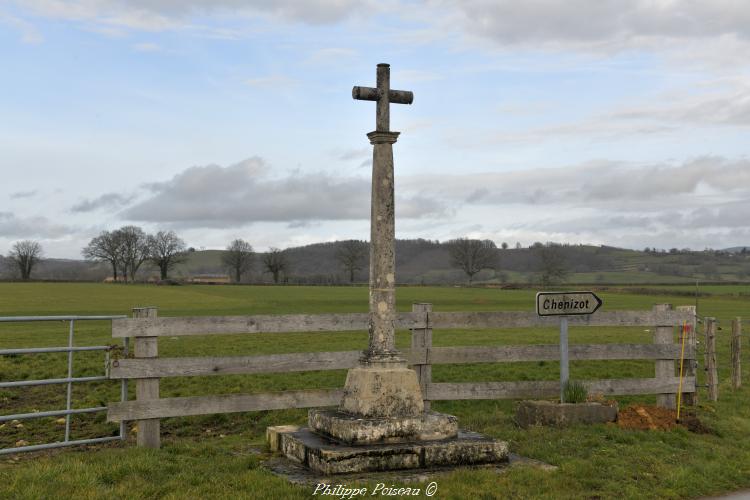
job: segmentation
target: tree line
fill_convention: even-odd
[[[160,280],[168,280],[170,273],[178,264],[185,262],[191,249],[187,248],[185,242],[173,231],[159,231],[154,234],[146,234],[141,227],[128,225],[112,231],[105,230],[90,240],[81,252],[86,261],[106,263],[111,267],[112,276],[115,281],[133,282],[144,264],[149,264],[159,269]],[[450,266],[464,272],[470,285],[479,272],[489,269],[498,270],[502,256],[509,247],[505,242],[498,248],[493,241],[465,238],[458,238],[443,243],[427,240],[414,240],[420,256],[440,248],[447,248]],[[282,250],[273,246],[258,259],[251,244],[243,239],[234,239],[221,254],[221,264],[235,282],[240,283],[255,267],[258,260],[263,272],[270,273],[275,283],[288,280],[293,259],[302,257],[298,249]],[[568,273],[568,264],[561,245],[535,243],[530,247],[537,255],[539,281],[545,286],[563,282]],[[334,243],[335,249],[333,257],[346,274],[349,282],[354,283],[359,273],[368,266],[369,242],[357,240],[347,240]],[[30,279],[32,270],[42,257],[42,249],[40,243],[25,239],[14,244],[9,256],[24,280]]]

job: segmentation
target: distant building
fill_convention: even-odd
[[[111,276],[107,276],[103,281],[105,283],[114,283],[115,281],[118,282],[125,282],[125,278],[122,276],[118,276],[116,280],[115,279],[115,278]]]
[[[219,274],[200,274],[202,275],[197,275],[187,278],[186,282],[190,283],[199,284],[227,284],[231,283],[231,278],[229,275]]]

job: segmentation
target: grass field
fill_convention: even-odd
[[[509,441],[513,452],[560,466],[556,472],[520,467],[501,475],[483,471],[460,471],[438,477],[438,498],[596,498],[693,497],[750,487],[750,389],[732,392],[729,386],[728,324],[733,316],[747,316],[750,309],[750,285],[703,288],[707,295],[699,298],[700,315],[718,317],[725,329],[719,332],[720,402],[700,406],[697,414],[715,433],[700,436],[680,429],[668,432],[623,430],[613,426],[582,426],[562,430],[542,428],[521,431],[512,422],[512,401],[437,402],[434,409],[457,415],[462,426]],[[162,422],[163,448],[155,452],[134,448],[132,432],[126,444],[0,458],[0,498],[307,498],[313,490],[291,485],[259,467],[260,457],[252,449],[262,448],[265,426],[305,422],[305,410],[282,411],[167,419]],[[158,305],[160,316],[366,312],[367,288],[359,287],[157,286],[48,283],[0,283],[0,315],[127,314],[135,306]],[[362,349],[366,344],[366,332],[162,338],[159,342],[160,356],[233,355]],[[345,370],[288,374],[181,378],[164,379],[160,387],[163,397],[337,387],[343,385]],[[398,310],[409,311],[413,302],[431,302],[437,311],[532,310],[535,291],[456,288],[406,287],[398,290]],[[434,381],[553,380],[558,376],[558,363],[440,365],[433,368]],[[434,331],[435,346],[556,343],[557,331],[548,329],[509,329],[493,331]],[[65,354],[39,354],[0,358],[0,380],[34,379],[65,376]],[[65,345],[67,330],[65,323],[0,324],[0,348]],[[64,386],[48,386],[36,389],[0,390],[0,414],[55,409],[64,405]],[[605,309],[649,309],[654,303],[693,304],[693,299],[680,293],[689,286],[669,285],[645,293],[601,292]],[[573,362],[571,369],[572,378],[653,377],[653,361]],[[22,429],[9,425],[0,428],[0,447],[9,447],[22,438],[31,444],[62,439],[62,426],[51,418],[24,421]],[[651,342],[651,334],[640,328],[571,328],[571,343],[618,343]],[[119,385],[106,382],[76,386],[73,400],[76,407],[100,405],[119,399]],[[118,428],[98,416],[74,416],[73,438],[115,434]],[[76,329],[76,345],[113,344],[107,322],[80,323]],[[102,353],[76,353],[75,377],[103,373]],[[650,403],[653,397],[617,398],[621,405],[634,401]],[[402,348],[409,344],[408,332],[398,332],[397,342]]]

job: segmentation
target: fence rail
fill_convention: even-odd
[[[112,361],[109,378],[124,379],[201,376],[312,371],[321,370],[349,369],[357,366],[362,351],[335,351],[333,352],[280,354],[257,356],[158,358],[138,359],[123,359]],[[551,361],[559,360],[560,355],[558,345],[521,345],[515,346],[481,347],[440,347],[418,350],[402,349],[402,354],[411,365]],[[574,361],[591,360],[680,360],[680,345],[628,344],[574,344],[569,347],[569,359]],[[695,354],[692,348],[686,348],[684,359],[695,359]]]
[[[132,319],[115,320],[112,325],[114,337],[132,337],[150,347],[131,359],[113,360],[109,374],[112,379],[135,379],[140,383],[151,383],[152,390],[139,395],[136,401],[114,403],[109,406],[108,419],[112,421],[139,420],[139,445],[159,447],[158,425],[141,440],[142,423],[157,424],[161,418],[219,413],[333,406],[339,403],[343,394],[340,388],[267,393],[169,398],[160,398],[158,392],[159,378],[241,374],[274,373],[345,369],[358,366],[361,351],[297,353],[254,356],[158,358],[156,344],[159,336],[347,331],[367,329],[368,316],[364,314],[157,318],[155,308],[146,308],[151,312]],[[412,330],[412,348],[401,352],[418,373],[426,405],[435,400],[550,398],[559,395],[559,382],[555,380],[463,383],[432,383],[430,366],[438,364],[556,361],[560,355],[558,344],[477,347],[432,347],[432,329],[466,329],[542,327],[556,327],[558,320],[524,312],[490,312],[468,313],[432,312],[430,304],[415,304],[412,312],[397,314],[396,328]],[[650,311],[619,311],[599,312],[590,316],[569,318],[570,326],[653,326],[654,344],[574,344],[569,347],[570,360],[654,360],[655,378],[582,380],[591,393],[610,395],[656,394],[660,405],[672,407],[681,381],[675,376],[675,361],[680,359],[680,344],[674,342],[674,327],[696,319],[691,309],[674,310],[665,306],[659,306]],[[692,373],[682,380],[683,393],[695,393],[695,378]],[[686,346],[684,358],[693,361],[696,356],[694,337]]]
[[[167,398],[141,402],[137,401],[111,404],[108,413],[108,420],[115,421],[150,419],[223,413],[334,406],[340,403],[343,393],[342,389],[326,389],[269,393]],[[506,382],[452,383],[431,383],[426,386],[425,398],[431,401],[450,400],[510,399],[529,398],[551,398],[559,395],[559,381],[512,381]],[[676,393],[679,386],[679,377],[667,379],[646,378],[642,379],[604,379],[582,381],[589,391],[607,396]],[[682,391],[691,392],[695,391],[695,379],[691,377],[683,379]]]
[[[167,317],[142,319],[136,318],[113,320],[113,338],[235,334],[283,333],[298,332],[324,332],[368,330],[368,314],[347,314],[289,315],[224,316],[216,317]],[[540,317],[532,312],[432,312],[424,313],[397,313],[396,329],[414,329],[435,328],[439,329],[557,327],[560,321],[551,317]],[[569,326],[655,326],[662,325],[673,326],[683,321],[690,321],[695,317],[688,311],[615,311],[599,312],[590,316],[575,316],[569,318]]]
[[[560,383],[558,379],[553,381],[522,381],[500,382],[460,383],[435,383],[427,385],[427,398],[433,400],[470,400],[493,399],[546,398],[560,397]],[[677,393],[679,385],[679,378],[673,377],[666,379],[651,378],[635,379],[605,379],[580,381],[587,387],[589,392],[607,396],[614,395],[629,395]],[[693,378],[683,379],[683,390],[690,392],[695,391],[695,382]]]

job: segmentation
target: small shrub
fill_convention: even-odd
[[[577,381],[568,380],[563,390],[563,394],[564,402],[569,403],[582,403],[586,401],[588,396],[588,392],[585,386],[581,383]]]

